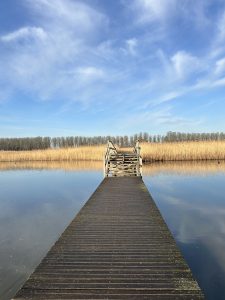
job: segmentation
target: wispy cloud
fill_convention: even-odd
[[[97,26],[107,25],[107,17],[101,13],[97,10],[80,1],[64,0],[57,0],[53,2],[49,0],[24,0],[32,11],[36,14],[36,16],[41,18],[40,21],[41,23],[45,23],[45,26],[51,29],[53,24],[58,31],[61,27],[62,31],[70,28],[72,32],[70,33],[87,33],[87,34],[95,32]]]
[[[151,110],[139,111],[140,112],[131,113],[124,120],[119,122],[119,126],[123,129],[126,130],[130,128],[138,128],[139,131],[144,131],[145,125],[151,123],[151,128],[154,132],[158,128],[170,130],[176,130],[176,128],[180,128],[181,130],[185,130],[186,126],[193,129],[198,126],[202,124],[203,122],[202,118],[193,118],[183,117],[176,114],[173,109],[173,106],[168,106],[151,108]]]
[[[135,0],[131,1],[127,0],[123,0],[124,5],[128,7],[132,11],[136,21],[139,24],[152,23],[158,22],[158,25],[166,25],[166,23],[168,27],[168,22],[173,22],[177,19],[182,19],[183,22],[192,21],[192,25],[201,28],[206,26],[210,26],[210,20],[207,16],[207,10],[210,6],[212,4],[212,0],[197,0],[199,1],[191,0],[187,1],[173,0]]]
[[[136,48],[138,44],[138,42],[136,38],[133,38],[126,40],[126,47],[128,52],[132,55],[136,55]]]
[[[53,2],[48,0],[36,0],[34,1],[26,0],[26,8],[35,18],[36,26],[21,27],[17,30],[1,36],[0,41],[7,44],[7,52],[3,53],[4,57],[0,64],[5,71],[4,77],[10,84],[12,89],[21,89],[35,93],[42,99],[49,99],[54,98],[56,94],[60,94],[67,98],[74,94],[80,79],[102,79],[103,73],[99,67],[92,66],[92,61],[89,66],[85,58],[98,37],[98,30],[102,27],[107,27],[107,17],[87,5],[76,1],[66,0],[57,0]],[[73,76],[69,76],[68,69],[74,69]]]
[[[84,81],[86,84],[89,81],[95,81],[99,79],[103,79],[105,76],[105,74],[103,70],[99,68],[91,67],[82,67],[75,70],[74,74],[78,79],[79,80]]]
[[[199,70],[200,68],[200,63],[197,57],[195,57],[192,55],[184,51],[178,51],[178,52],[174,54],[171,58],[172,63],[173,65],[175,76],[182,79],[186,77],[190,74]]]
[[[224,74],[225,70],[225,58],[220,58],[222,59],[217,60],[215,64],[215,74],[218,75]]]
[[[47,38],[47,35],[43,28],[37,27],[31,27],[27,26],[29,27],[24,27],[17,30],[8,34],[4,35],[1,37],[1,41],[6,42],[11,42],[20,41],[26,39],[39,39],[43,40]]]
[[[128,115],[136,116],[140,115],[147,123],[152,118],[160,128],[175,124],[179,127],[190,126],[192,121],[195,125],[195,118],[190,120],[186,116],[181,104],[178,109],[178,100],[186,102],[185,96],[189,95],[191,100],[195,94],[201,91],[217,90],[225,86],[225,7],[220,0],[181,1],[177,0],[120,0],[116,5],[121,5],[120,10],[115,10],[115,2],[111,0],[104,2],[100,5],[98,1],[64,0],[22,0],[19,5],[23,5],[24,15],[24,22],[14,22],[11,32],[6,25],[0,36],[0,69],[5,71],[0,73],[0,100],[22,98],[26,101],[43,100],[55,101],[56,105],[55,114],[69,114],[73,106],[78,112],[83,109],[93,111],[101,111],[106,119],[114,111],[113,116],[118,120],[113,124],[120,124],[129,119]],[[210,8],[216,2],[218,6],[211,12]],[[167,105],[171,105],[170,112],[166,111]],[[141,117],[138,122],[143,123]]]
[[[147,98],[143,107],[160,104],[171,101],[197,91],[208,91],[216,88],[225,86],[225,44],[221,38],[221,23],[223,23],[223,18],[218,21],[218,25],[215,26],[215,33],[211,40],[209,47],[205,50],[205,54],[200,56],[196,55],[184,50],[179,50],[170,56],[160,49],[156,52],[159,59],[159,64],[157,68],[160,72],[160,76],[155,75],[155,80],[154,82],[155,88],[161,87],[161,94],[149,100]]]
[[[134,0],[131,5],[131,9],[135,11],[137,15],[137,21],[141,23],[156,21],[161,20],[159,21],[163,21],[172,15],[176,6],[176,4],[177,0]],[[125,4],[129,5],[126,1]]]

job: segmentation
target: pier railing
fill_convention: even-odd
[[[134,147],[134,152],[137,156],[137,160],[138,160],[136,167],[137,172],[138,176],[142,176],[142,164],[141,149],[139,140],[137,140]]]
[[[105,155],[104,164],[104,177],[108,177],[109,171],[109,162],[112,155],[117,155],[117,150],[113,143],[111,142],[113,141],[108,141],[107,143],[107,147]]]
[[[142,160],[140,152],[141,152],[141,148],[138,140],[136,143],[133,150],[133,154],[131,151],[125,152],[124,152],[120,150],[117,151],[117,149],[112,142],[113,141],[109,141],[108,140],[107,147],[104,159],[104,177],[115,176],[142,176]]]

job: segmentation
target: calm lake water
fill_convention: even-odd
[[[102,163],[44,163],[14,164],[4,163],[0,164],[0,299],[10,299],[33,270],[94,191],[103,178]],[[153,164],[144,167],[143,179],[167,223],[194,275],[205,294],[207,299],[220,300],[225,300],[225,162],[211,162],[207,163],[175,163]]]

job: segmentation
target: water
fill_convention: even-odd
[[[6,300],[11,298],[74,217],[102,180],[102,163],[83,163],[60,163],[0,164],[0,299]],[[178,244],[195,277],[204,291],[207,299],[225,299],[225,197],[224,193],[225,173],[225,163],[209,162],[211,163],[197,163],[155,164],[144,167],[144,180]]]
[[[77,170],[72,172],[69,165],[64,165],[56,164],[44,165],[40,164],[22,165],[0,165],[0,198],[0,299],[10,299],[28,276],[71,221],[102,180],[102,173],[101,169],[95,169],[90,166],[85,171],[85,166],[75,165],[71,168]],[[11,167],[14,170],[6,170]]]

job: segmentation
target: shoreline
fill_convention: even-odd
[[[214,161],[225,160],[225,141],[198,141],[194,142],[185,142],[163,143],[141,143],[141,155],[144,163],[175,161]],[[49,149],[43,150],[17,151],[0,151],[0,162],[19,162],[34,161],[38,162],[64,161],[103,161],[106,149],[106,145],[101,145],[99,146],[87,146],[72,148]],[[118,148],[119,151],[123,152],[124,151],[132,152],[134,148]]]
[[[57,162],[55,163],[65,162],[69,163],[69,162],[73,163],[80,162],[91,162],[101,163],[104,161],[102,160],[81,159],[77,160],[69,159],[65,159],[55,160],[51,159],[47,160],[31,160],[27,159],[29,160],[0,160],[0,163],[28,163],[33,162],[42,163],[40,162],[47,163],[51,163]],[[172,160],[142,160],[142,162],[145,166],[146,165],[153,163],[158,163],[177,162],[219,162],[223,162],[225,161],[225,157],[224,159],[220,159],[214,158],[210,159],[204,158],[206,159],[190,159]]]
[[[159,162],[143,163],[143,176],[148,175],[158,174],[159,172],[163,172],[171,174],[184,174],[188,175],[199,174],[204,175],[212,173],[221,172],[225,173],[225,160],[221,161],[210,160],[206,161],[175,161]],[[52,171],[56,170],[71,171],[82,171],[95,172],[97,171],[103,174],[103,165],[102,161],[25,161],[21,162],[0,162],[0,171],[15,170],[45,170]]]

